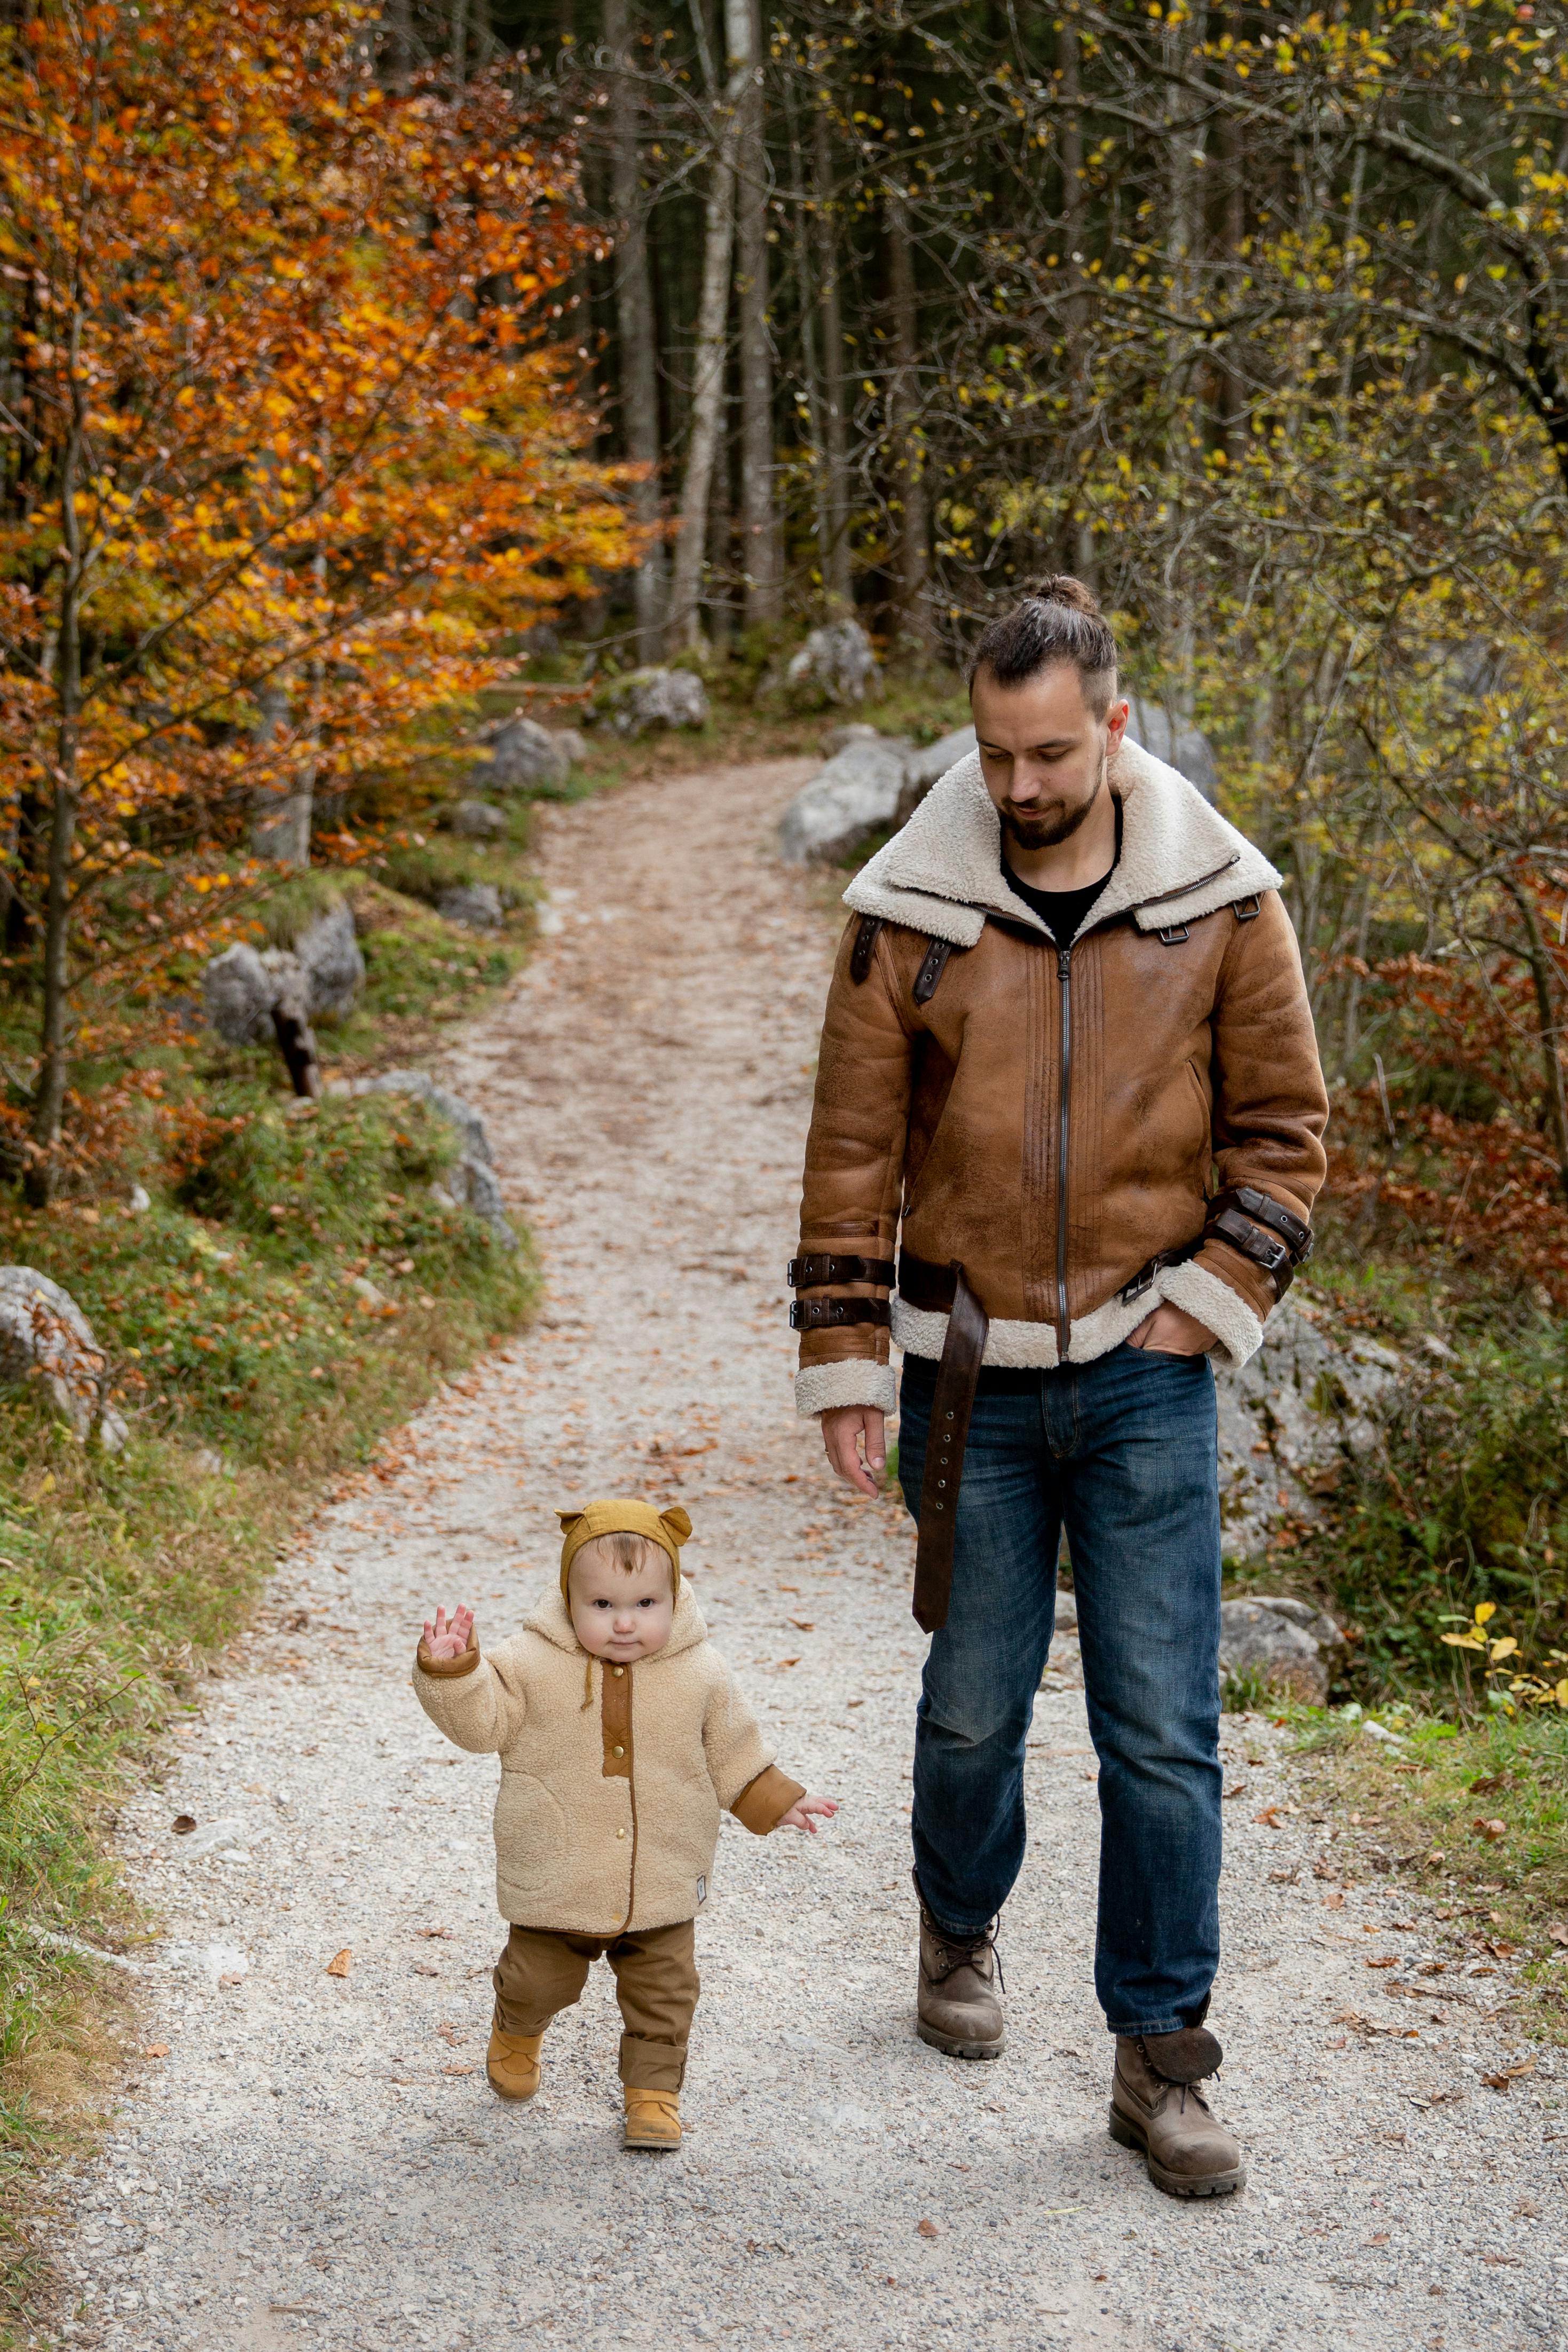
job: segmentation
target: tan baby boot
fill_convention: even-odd
[[[627,2084],[624,2088],[625,2115],[624,2145],[631,2148],[674,2149],[682,2140],[677,2092],[638,2088]]]
[[[493,2024],[486,2056],[486,2074],[491,2084],[499,2095],[509,2099],[520,2101],[532,2097],[539,2087],[542,2034],[524,2035],[507,2033]]]

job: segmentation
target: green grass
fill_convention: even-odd
[[[1511,1717],[1496,1706],[1454,1720],[1400,1706],[1381,1711],[1379,1718],[1404,1744],[1394,1748],[1364,1734],[1359,1711],[1291,1710],[1308,1788],[1331,1801],[1364,1846],[1363,1872],[1387,1869],[1393,1885],[1422,1887],[1453,1922],[1451,1937],[1482,1960],[1488,1947],[1520,1969],[1524,1988],[1515,2014],[1533,2030],[1568,2042],[1568,1717],[1555,1708],[1536,1708]]]

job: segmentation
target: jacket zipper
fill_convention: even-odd
[[[1071,1055],[1071,966],[1072,950],[1071,945],[1057,951],[1061,1000],[1061,1046],[1056,1241],[1057,1310],[1056,1334],[1059,1361],[1066,1362],[1070,1338],[1067,1285],[1068,1210],[1068,1176],[1070,1144],[1070,1090]]]

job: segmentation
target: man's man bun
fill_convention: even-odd
[[[1067,664],[1078,670],[1086,706],[1103,718],[1115,689],[1118,657],[1114,637],[1092,591],[1073,575],[1054,573],[1035,583],[1010,612],[988,622],[975,644],[967,673],[970,687],[982,667],[1004,688],[1017,688],[1052,667]]]
[[[1103,617],[1098,601],[1087,584],[1071,574],[1052,574],[1044,576],[1026,590],[1026,598],[1047,604],[1060,604],[1097,621]]]

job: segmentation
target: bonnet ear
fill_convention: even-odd
[[[674,1539],[678,1547],[690,1538],[693,1524],[684,1507],[677,1506],[665,1510],[659,1515],[661,1524]]]
[[[585,1514],[580,1509],[558,1509],[556,1515],[559,1520],[563,1536],[569,1534],[575,1526],[579,1524]]]

